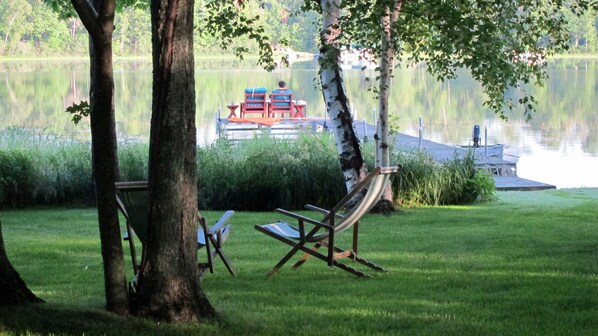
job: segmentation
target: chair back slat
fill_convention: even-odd
[[[243,117],[248,113],[258,113],[262,115],[262,117],[266,117],[268,113],[268,106],[266,98],[267,92],[265,88],[247,88],[244,93],[244,101],[241,105],[241,117]]]
[[[279,92],[281,93],[272,93],[270,96],[269,112],[271,117],[275,117],[276,114],[280,114],[281,117],[284,117],[285,114],[288,113],[290,119],[293,116],[295,107],[292,99],[293,93],[285,93]]]

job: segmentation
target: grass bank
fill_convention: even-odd
[[[231,278],[220,261],[216,261],[216,273],[206,275],[203,285],[212,303],[221,314],[223,321],[204,324],[173,326],[111,316],[103,311],[104,304],[101,259],[95,209],[43,208],[4,211],[0,213],[9,257],[32,290],[46,300],[46,304],[0,310],[0,335],[198,335],[203,334],[236,335],[593,335],[598,333],[598,189],[561,189],[535,192],[498,192],[498,201],[472,206],[453,206],[410,208],[391,216],[367,215],[361,227],[360,246],[363,256],[389,269],[389,273],[374,273],[374,279],[362,280],[340,270],[329,269],[323,262],[311,261],[296,272],[286,268],[270,279],[264,275],[287,250],[285,246],[255,231],[252,226],[280,218],[274,213],[242,212],[235,214],[233,232],[225,248],[239,275]],[[350,233],[338,237],[340,245],[347,244]],[[217,218],[220,212],[204,212],[209,219]]]

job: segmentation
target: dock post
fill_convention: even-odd
[[[363,139],[364,143],[368,141],[367,128],[367,124],[365,118],[363,120],[363,129],[364,135]]]
[[[487,126],[485,126],[485,131],[484,140],[485,146],[484,144],[485,148],[485,156],[489,155],[487,153],[488,149],[487,140],[488,134],[487,130]]]
[[[423,120],[421,115],[419,118],[419,139],[418,144],[420,149],[422,148],[423,144]]]

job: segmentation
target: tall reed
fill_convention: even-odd
[[[306,135],[293,139],[256,138],[236,143],[221,139],[210,145],[197,149],[199,205],[202,209],[272,210],[277,207],[300,209],[307,203],[328,207],[334,205],[346,192],[334,140],[329,134]],[[63,137],[38,131],[19,128],[0,129],[0,207],[15,207],[39,204],[53,204],[71,201],[83,201],[93,192],[92,181],[90,145],[87,133],[82,139]],[[494,192],[494,181],[489,175],[476,170],[473,156],[457,157],[443,163],[436,162],[424,152],[409,152],[393,149],[391,159],[391,164],[401,164],[403,168],[393,179],[394,203],[406,206],[452,204],[464,204],[492,199]],[[147,180],[149,148],[147,143],[129,140],[119,141],[119,159],[120,181]],[[369,169],[374,167],[374,146],[372,142],[361,144],[364,159]]]
[[[91,159],[89,142],[83,140],[67,139],[55,135],[28,129],[16,128],[8,128],[0,131],[0,190],[1,204],[5,206],[21,206],[33,204],[51,204],[83,198],[89,186],[91,173]]]
[[[494,200],[495,184],[493,178],[485,171],[476,169],[473,153],[468,153],[463,157],[455,155],[452,159],[442,163],[436,161],[424,151],[396,151],[394,160],[403,166],[394,180],[395,202],[404,206],[426,205],[435,205],[464,204]]]
[[[328,136],[316,137],[306,135],[290,141],[265,138],[257,138],[237,144],[233,144],[226,140],[219,140],[215,144],[199,150],[198,159],[198,175],[201,207],[218,209],[229,208],[252,210],[270,210],[277,207],[300,208],[306,203],[316,203],[326,207],[335,204],[345,192],[343,181],[334,143]]]

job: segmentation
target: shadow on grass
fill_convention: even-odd
[[[194,334],[217,334],[219,327],[216,322],[174,325],[155,323],[150,321],[132,317],[125,318],[100,310],[75,310],[55,305],[45,303],[43,304],[32,304],[23,306],[7,307],[0,307],[0,334],[29,335],[126,335],[130,336],[139,335],[189,335],[192,330]]]

